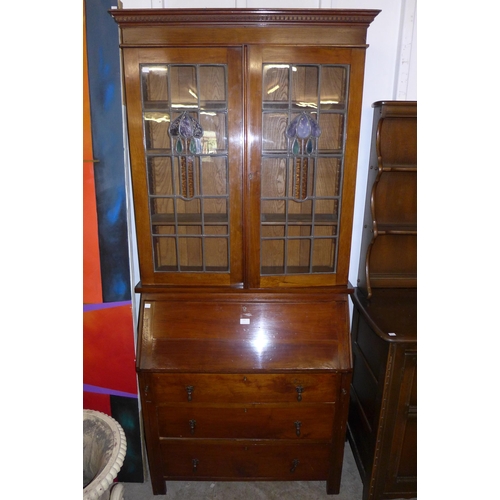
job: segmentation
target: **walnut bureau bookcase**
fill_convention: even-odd
[[[379,101],[373,104],[374,111],[370,164],[368,178],[358,284],[352,297],[354,306],[352,328],[353,374],[350,396],[351,400],[348,422],[348,436],[363,482],[363,500],[375,500],[417,497],[417,103],[413,101]]]
[[[348,272],[367,30],[378,10],[147,9],[109,11],[119,25],[140,274],[136,292],[141,294],[138,335],[137,364],[147,452],[154,494],[165,494],[167,480],[325,480],[328,494],[339,493],[352,371],[348,303],[352,289],[347,280]]]

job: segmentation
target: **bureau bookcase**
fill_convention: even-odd
[[[352,371],[348,305],[351,289],[348,276],[367,29],[379,10],[152,9],[140,10],[110,10],[119,26],[140,277],[135,291],[141,294],[138,331],[137,365],[149,467],[154,494],[166,494],[166,480],[325,480],[328,493],[339,493]]]

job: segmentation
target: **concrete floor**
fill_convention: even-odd
[[[362,494],[362,483],[348,442],[346,442],[340,492],[338,496],[326,495],[326,482],[217,482],[203,481],[195,482],[167,481],[167,495],[153,496],[149,477],[145,483],[124,483],[124,500],[246,500],[315,500],[319,499],[342,500],[361,500]]]

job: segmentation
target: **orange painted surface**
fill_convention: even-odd
[[[84,23],[84,63],[83,72],[84,76],[83,87],[84,92],[83,99],[83,211],[83,300],[84,304],[102,303],[101,271],[100,266],[97,213],[94,177],[94,169],[92,145],[90,103],[89,92],[87,62],[86,31]]]

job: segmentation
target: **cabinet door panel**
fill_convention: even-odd
[[[124,49],[124,61],[131,158],[141,277],[143,284],[236,284],[242,282],[241,191],[242,158],[241,91],[241,49],[220,48],[208,51],[192,48],[173,49]]]
[[[261,287],[327,285],[346,284],[353,202],[352,191],[357,159],[357,125],[359,121],[361,90],[359,78],[364,56],[355,49],[283,47],[260,47],[250,46],[249,51],[248,108],[249,112],[248,172],[247,181],[251,208],[246,215],[248,239],[247,259],[250,286]]]

